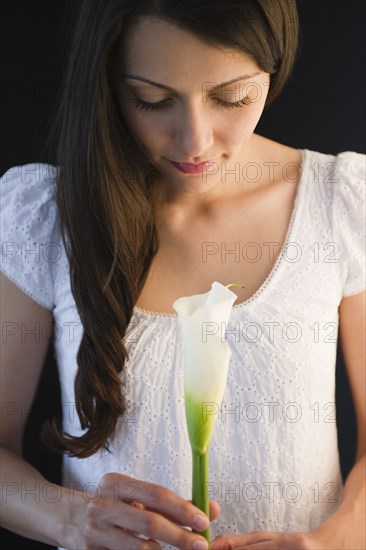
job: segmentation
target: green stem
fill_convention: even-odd
[[[200,509],[205,514],[209,517],[209,500],[207,492],[209,476],[208,474],[209,450],[207,449],[206,453],[200,454],[196,451],[192,449],[192,463],[193,467],[192,476],[192,503]],[[206,539],[210,545],[210,530],[209,527],[204,531],[196,532],[206,538]]]

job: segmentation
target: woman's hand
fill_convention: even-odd
[[[167,543],[179,549],[203,550],[208,548],[207,542],[203,537],[188,530],[182,526],[189,527],[197,531],[202,531],[208,527],[209,519],[190,502],[178,496],[171,491],[159,485],[149,483],[116,473],[108,473],[100,479],[98,495],[89,495],[85,506],[78,506],[78,512],[72,519],[67,538],[67,548],[72,549],[96,550],[105,549],[153,550],[162,548],[157,540]],[[210,502],[210,521],[219,515],[219,505],[215,502]]]
[[[256,531],[247,534],[239,535],[221,535],[211,542],[211,550],[327,550],[323,543],[318,536],[310,532],[278,532]]]

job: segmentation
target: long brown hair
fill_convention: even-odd
[[[118,418],[125,412],[126,406],[120,375],[128,355],[123,340],[136,303],[159,245],[154,219],[155,210],[161,196],[157,181],[158,172],[135,143],[123,119],[118,104],[118,61],[123,40],[129,29],[146,15],[158,16],[192,33],[210,45],[239,50],[250,56],[264,72],[271,73],[271,82],[265,105],[266,109],[282,91],[291,73],[298,49],[299,26],[296,2],[291,0],[226,0],[224,4],[221,0],[85,0],[77,4],[62,94],[49,143],[56,139],[55,162],[59,169],[57,177],[57,200],[64,243],[70,266],[71,288],[84,330],[77,356],[78,371],[75,380],[76,407],[84,434],[80,437],[65,434],[56,422],[45,431],[50,446],[81,458],[88,457],[101,448],[107,448]]]

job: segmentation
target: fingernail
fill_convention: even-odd
[[[208,550],[208,545],[207,541],[200,539],[202,540],[196,540],[193,544],[192,549],[195,550]]]
[[[205,530],[209,525],[209,521],[207,517],[201,514],[197,514],[193,519],[193,526],[196,530],[201,531]],[[197,546],[197,550],[201,550],[198,548]]]

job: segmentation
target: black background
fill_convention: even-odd
[[[365,46],[365,2],[348,0],[298,0],[298,6],[303,37],[299,57],[291,78],[283,94],[263,115],[255,132],[295,148],[304,148],[334,154],[344,151],[365,152]],[[45,0],[13,1],[1,1],[1,53],[0,92],[1,148],[0,173],[17,164],[48,161],[42,152],[60,85],[65,58],[65,52],[62,21],[71,24],[71,12],[74,1]],[[52,349],[50,349],[39,389],[32,409],[25,436],[25,453],[28,460],[33,464],[51,481],[60,482],[60,458],[45,451],[38,439],[39,426],[47,416],[52,416],[58,409],[60,402],[53,397],[59,389]],[[356,438],[354,411],[341,351],[338,346],[337,363],[337,419],[342,470],[345,477],[353,464]],[[51,548],[36,542],[27,540],[2,530],[1,539],[6,548],[32,549]]]

